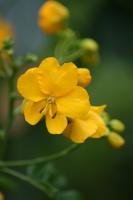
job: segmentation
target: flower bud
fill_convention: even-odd
[[[117,148],[118,148],[122,147],[125,143],[125,142],[124,138],[115,132],[111,132],[107,135],[108,141],[112,146],[112,147]]]
[[[123,124],[120,120],[116,119],[112,119],[114,120],[111,120],[109,124],[110,124],[110,126],[114,131],[118,132],[122,132],[126,129],[125,128],[124,122]]]
[[[99,59],[99,55],[98,53],[99,47],[96,41],[92,39],[88,39],[90,38],[86,39],[85,39],[81,41],[81,47],[85,52],[86,53],[82,56],[81,60],[82,58],[83,63],[92,65],[96,65],[98,63]]]
[[[29,53],[28,55],[27,53],[26,60],[28,63],[32,63],[37,62],[38,58],[38,56],[34,54]]]
[[[106,124],[108,124],[110,120],[110,118],[109,114],[105,111],[104,110],[101,114],[101,116]]]
[[[78,85],[83,86],[81,87],[85,87],[90,84],[92,78],[89,70],[85,68],[79,68],[78,71]]]
[[[82,40],[81,45],[81,46],[85,51],[90,52],[96,53],[99,49],[99,47],[96,41],[92,39],[88,39],[90,38]]]
[[[6,38],[11,37],[13,36],[12,29],[11,25],[3,19],[0,18],[0,48],[4,47],[3,46],[3,43]]]
[[[42,30],[42,31],[46,32],[50,34],[53,34],[58,32],[62,30],[63,29],[65,20],[68,19],[69,15],[69,11],[65,6],[58,2],[53,0],[49,1],[48,1],[45,3],[43,5],[40,9],[39,12],[39,18],[38,22],[39,26]]]

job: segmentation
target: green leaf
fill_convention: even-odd
[[[61,174],[60,173],[55,167],[53,164],[49,163],[47,164],[40,164],[36,166],[36,165],[29,167],[28,166],[27,172],[28,176],[32,177],[33,179],[37,181],[43,185],[44,184],[50,184],[60,189],[64,189],[66,187],[67,183],[67,181],[65,177]]]
[[[5,176],[0,174],[0,189],[4,189],[8,190],[13,191],[17,189],[17,186],[15,182],[11,179]]]
[[[74,190],[69,190],[71,191],[65,191],[60,193],[56,196],[56,200],[84,200],[84,199],[81,194],[81,193]]]

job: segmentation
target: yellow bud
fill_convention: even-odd
[[[81,50],[82,48],[85,52],[85,53],[81,58],[81,59],[83,62],[83,63],[91,65],[96,65],[99,61],[99,55],[98,53],[99,47],[96,41],[92,39],[88,39],[90,38],[86,39],[85,39],[81,41]]]
[[[0,194],[0,200],[4,200],[5,199],[3,194],[2,193],[1,191]]]
[[[94,53],[98,51],[99,47],[96,41],[92,39],[88,39],[90,38],[82,40],[81,45],[81,46],[85,51],[92,52]]]
[[[92,78],[89,70],[85,68],[79,68],[78,71],[78,85],[83,86],[81,87],[85,87],[90,84]]]
[[[0,18],[0,48],[2,48],[4,40],[6,39],[4,38],[11,37],[9,36],[13,37],[12,27],[11,26],[8,22],[3,19]]]
[[[110,132],[107,136],[109,143],[113,146],[111,147],[118,148],[122,147],[125,143],[125,142],[124,138],[115,132]]]
[[[106,124],[108,124],[110,120],[110,118],[109,114],[105,111],[104,110],[101,114],[101,116]]]
[[[50,1],[46,1],[40,9],[39,12],[39,18],[38,22],[39,26],[42,30],[43,31],[49,33],[49,34],[53,34],[58,32],[62,30],[64,25],[64,21],[69,18],[69,10],[62,4],[56,1],[52,0]]]
[[[114,119],[110,121],[110,125],[113,130],[117,132],[123,132],[125,129],[125,127],[124,123],[123,123],[119,120],[118,119]]]

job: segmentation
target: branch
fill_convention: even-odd
[[[0,162],[0,166],[1,168],[8,167],[15,167],[28,166],[37,164],[49,162],[50,161],[59,159],[65,156],[71,152],[72,152],[77,149],[80,145],[76,144],[71,144],[73,145],[68,146],[66,149],[62,150],[61,151],[56,153],[49,156],[41,157],[34,159],[28,160],[12,161],[4,161],[6,162],[2,161]]]
[[[9,168],[6,168],[2,169],[2,172],[17,178],[21,180],[26,182],[39,190],[46,193],[49,197],[54,197],[55,195],[58,191],[58,189],[57,189],[48,183],[49,184],[45,183],[45,185],[43,182],[43,185],[37,182],[31,178],[23,174]]]

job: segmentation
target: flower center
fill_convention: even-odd
[[[50,104],[56,103],[55,102],[55,97],[51,96],[50,95],[47,99],[47,103]]]

